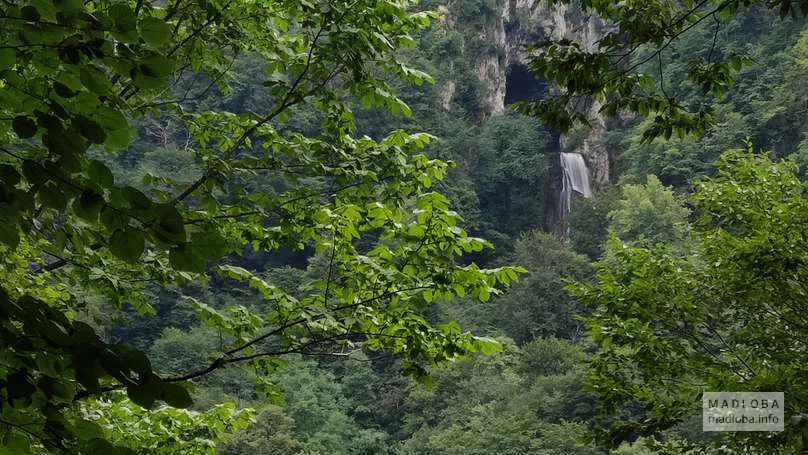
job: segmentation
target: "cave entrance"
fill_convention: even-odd
[[[519,63],[509,65],[507,72],[506,77],[505,106],[520,101],[537,101],[542,98],[546,90],[546,83],[536,78],[529,71],[526,65]]]

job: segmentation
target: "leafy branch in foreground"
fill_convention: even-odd
[[[421,313],[432,301],[470,294],[482,302],[516,279],[519,268],[484,270],[457,258],[490,245],[465,233],[445,197],[431,190],[450,165],[421,154],[432,137],[397,131],[380,140],[356,136],[350,99],[407,116],[411,110],[394,95],[385,78],[422,84],[430,77],[399,62],[397,48],[413,43],[410,34],[429,24],[430,13],[413,13],[409,1],[254,2],[250,0],[104,1],[32,1],[0,4],[0,358],[0,433],[5,450],[61,453],[163,453],[160,444],[121,435],[133,415],[189,424],[191,434],[210,423],[214,440],[224,432],[223,420],[241,421],[234,409],[212,424],[208,414],[184,413],[164,408],[149,412],[161,403],[180,408],[192,406],[190,381],[233,363],[247,363],[264,377],[282,363],[277,357],[286,353],[323,354],[353,349],[381,351],[402,357],[406,372],[427,382],[426,366],[442,363],[469,352],[497,350],[497,343],[461,331],[456,325],[432,326]],[[191,299],[202,321],[221,330],[224,344],[212,363],[173,377],[163,376],[143,353],[99,336],[91,322],[77,316],[93,301],[112,311],[129,307],[144,315],[154,312],[145,291],[208,281],[210,271],[259,291],[265,305],[219,309]],[[115,155],[125,150],[139,128],[162,116],[170,117],[181,131],[191,182],[170,174],[147,175],[142,184],[127,185],[110,168]],[[302,295],[292,296],[238,265],[243,251],[260,254],[309,248],[328,261],[327,272]],[[233,113],[210,101],[186,102],[190,93],[206,93],[213,84],[227,95],[230,68],[241,55],[266,65],[264,111]],[[319,124],[294,129],[291,120],[315,109]],[[216,448],[201,438],[193,450],[208,454]]]
[[[690,0],[679,2],[665,0],[616,2],[612,0],[588,0],[584,1],[556,0],[550,4],[577,4],[585,14],[590,14],[602,21],[606,33],[590,48],[566,39],[542,41],[534,44],[529,64],[531,72],[556,84],[558,89],[555,95],[536,102],[519,104],[519,109],[539,118],[548,125],[566,133],[577,122],[588,124],[588,115],[591,108],[610,118],[622,113],[635,113],[647,116],[652,115],[653,120],[643,133],[642,142],[651,142],[656,138],[700,134],[712,124],[714,115],[710,102],[688,104],[674,92],[665,89],[667,83],[671,88],[688,82],[710,97],[722,97],[733,84],[733,74],[754,62],[747,56],[721,53],[716,43],[722,22],[743,8],[754,9],[764,15],[767,9],[778,9],[781,17],[808,15],[808,2],[787,0],[763,1],[735,0]],[[682,36],[705,23],[715,28],[713,38],[698,55],[693,55],[688,64],[687,81],[665,81],[662,67],[665,51]]]

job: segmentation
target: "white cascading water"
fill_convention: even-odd
[[[560,153],[560,160],[563,173],[562,188],[560,196],[561,213],[565,214],[570,212],[573,192],[576,192],[587,198],[591,197],[592,193],[590,183],[589,173],[582,155],[578,153]]]

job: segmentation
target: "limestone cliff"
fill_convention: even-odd
[[[544,39],[568,39],[580,42],[586,49],[592,49],[601,34],[602,24],[600,20],[581,12],[579,8],[566,5],[549,6],[545,0],[497,0],[495,14],[486,20],[485,26],[480,30],[479,38],[492,46],[492,51],[481,56],[477,63],[477,74],[487,91],[484,106],[488,113],[502,112],[505,108],[505,97],[508,71],[515,65],[524,65],[528,56],[528,47],[534,42]]]
[[[544,0],[479,0],[487,3],[480,18],[465,30],[466,35],[475,35],[476,45],[468,45],[464,57],[472,66],[478,82],[479,108],[485,116],[505,111],[510,91],[515,91],[519,82],[515,75],[526,71],[525,64],[529,54],[528,48],[532,43],[544,39],[570,39],[578,42],[588,49],[593,49],[603,32],[603,23],[597,18],[584,13],[578,7],[566,5],[550,5]],[[576,132],[574,141],[567,137],[560,138],[558,151],[580,153],[585,157],[595,189],[609,181],[611,170],[609,152],[602,143],[609,123],[598,114],[598,106],[593,103],[587,107],[589,116],[593,120],[591,129]],[[442,79],[440,95],[441,106],[447,110],[452,109],[452,99],[455,94],[456,84],[448,70],[448,75]],[[445,14],[444,27],[463,27],[462,21],[453,21],[454,8],[469,4],[468,0],[457,0],[439,8]]]

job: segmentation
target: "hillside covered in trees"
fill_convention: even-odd
[[[642,455],[808,454],[808,2],[789,0],[578,0],[324,1],[178,0],[3,0],[0,4],[0,454],[335,455]],[[717,391],[784,391],[786,424],[781,432],[702,432],[702,392]]]

